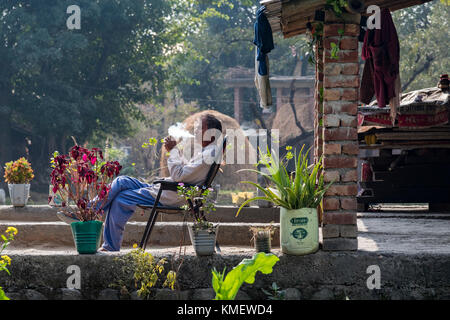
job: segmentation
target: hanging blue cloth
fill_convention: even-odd
[[[272,31],[270,24],[267,18],[264,13],[265,9],[265,6],[261,6],[256,13],[256,21],[254,25],[254,39],[253,43],[257,46],[257,59],[259,62],[258,73],[261,75],[267,75],[266,54],[270,52],[274,47]]]

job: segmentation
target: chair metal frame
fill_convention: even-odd
[[[137,205],[140,209],[147,210],[151,208],[150,215],[142,238],[139,247],[145,250],[149,238],[159,213],[176,214],[186,212],[186,210],[180,207],[168,206],[158,206],[162,191],[178,191],[179,182],[169,181],[163,179],[153,180],[153,184],[161,184],[153,206],[141,205]],[[204,183],[199,185],[184,183],[184,187],[197,186],[204,189],[210,188],[213,181],[219,171],[225,150],[227,138],[225,136],[223,140],[222,150],[219,150],[219,154],[216,159],[211,165]],[[220,248],[218,243],[216,240],[216,248],[220,253]],[[193,207],[193,204],[189,205]],[[200,208],[194,208],[198,210]]]

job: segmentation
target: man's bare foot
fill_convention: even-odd
[[[109,252],[109,250],[108,250],[103,247],[102,247],[97,251],[104,252]]]

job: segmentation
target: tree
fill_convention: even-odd
[[[171,50],[181,39],[179,31],[171,27],[170,17],[174,6],[174,1],[156,0],[149,1],[141,0],[125,1],[81,0],[76,2],[81,9],[81,30],[69,30],[66,25],[67,14],[66,9],[74,1],[37,1],[12,0],[2,3],[0,18],[0,60],[2,64],[0,71],[0,118],[4,139],[0,145],[0,159],[2,163],[17,155],[10,151],[12,130],[19,129],[31,140],[30,155],[33,161],[47,167],[49,154],[56,149],[65,151],[67,144],[71,143],[70,136],[75,136],[79,143],[83,143],[94,136],[100,139],[108,135],[126,135],[132,132],[131,120],[144,118],[135,104],[151,101],[162,101],[167,83],[168,62],[173,54]],[[48,181],[45,175],[40,181]],[[17,149],[16,153],[25,152]]]
[[[450,65],[448,58],[448,43],[450,43],[449,26],[450,6],[436,0],[429,3],[397,11],[393,15],[399,37],[401,51],[400,68],[403,91],[409,91],[429,87],[434,87],[439,80],[440,74],[448,73]]]
[[[225,88],[222,81],[228,68],[239,66],[254,70],[255,48],[253,44],[255,15],[259,0],[231,0],[218,2],[212,13],[212,7],[210,1],[198,1],[195,9],[204,19],[197,33],[192,33],[187,39],[191,49],[190,55],[177,61],[185,78],[192,80],[179,86],[182,98],[187,102],[196,101],[202,109],[214,109],[229,115],[233,117],[233,89]],[[292,75],[306,43],[303,37],[297,37],[289,39],[283,39],[281,35],[274,35],[275,49],[269,54],[270,60],[270,70],[272,75]],[[245,91],[243,96],[244,110],[244,117],[248,119],[255,119],[255,112],[260,112],[260,108],[256,107],[257,103],[257,93],[256,89]]]

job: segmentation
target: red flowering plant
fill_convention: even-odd
[[[70,150],[68,155],[61,155],[56,151],[51,160],[52,167],[51,178],[52,190],[54,194],[58,194],[63,198],[62,193],[65,193],[69,199],[73,201],[77,209],[75,213],[81,221],[101,220],[104,214],[102,207],[106,202],[112,180],[118,176],[122,167],[118,161],[104,161],[102,150],[96,148],[88,149],[75,144]],[[67,210],[71,210],[64,201],[61,206]],[[49,197],[49,203],[53,198]]]

